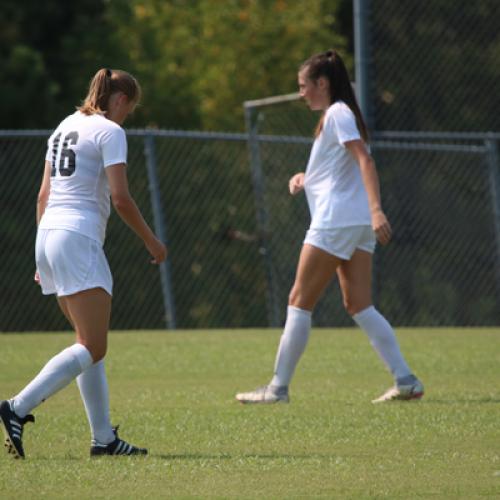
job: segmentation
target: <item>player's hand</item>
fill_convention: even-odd
[[[149,252],[153,258],[151,261],[152,264],[159,264],[163,262],[167,257],[167,248],[158,238],[154,237],[146,242],[145,243],[146,247]]]
[[[33,278],[36,284],[40,285],[40,278],[39,273],[37,270],[34,275],[34,278]]]
[[[388,244],[392,236],[392,230],[390,225],[384,213],[380,209],[372,214],[372,227],[380,244],[384,245]]]
[[[294,195],[298,193],[304,189],[304,180],[305,174],[303,173],[298,173],[291,177],[289,181],[289,191],[291,195]]]

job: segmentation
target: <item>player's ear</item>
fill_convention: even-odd
[[[317,85],[321,90],[328,88],[329,84],[329,82],[327,78],[323,76],[320,76],[317,80]]]
[[[118,99],[117,97],[118,102],[121,106],[128,105],[129,101],[128,97],[122,92],[119,92]]]

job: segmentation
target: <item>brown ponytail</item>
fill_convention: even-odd
[[[140,99],[141,95],[141,89],[139,84],[135,78],[130,74],[121,70],[113,70],[106,68],[102,68],[95,74],[90,83],[88,93],[81,106],[76,108],[85,115],[100,114],[105,114],[108,108],[108,105],[111,95],[117,92],[121,92],[126,95],[129,100],[137,103]]]

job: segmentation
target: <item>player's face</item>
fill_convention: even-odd
[[[329,93],[328,82],[326,78],[321,77],[317,80],[310,79],[307,75],[307,68],[305,68],[298,73],[299,94],[305,101],[311,110],[323,110],[328,108],[331,103]]]

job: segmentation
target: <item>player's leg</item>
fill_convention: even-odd
[[[92,440],[104,444],[110,444],[115,438],[110,418],[109,403],[109,392],[105,369],[104,359],[102,359],[88,368],[76,378],[77,383],[85,408],[91,431]]]
[[[77,342],[50,359],[38,374],[22,391],[9,401],[5,401],[0,404],[0,420],[9,445],[9,450],[17,457],[24,457],[24,452],[22,444],[22,433],[25,422],[35,420],[28,413],[50,396],[67,385],[78,375],[93,363],[92,355],[85,346]],[[58,292],[58,288],[67,286],[67,282],[71,282],[80,269],[82,262],[81,256],[78,252],[81,246],[81,241],[77,241],[80,235],[66,231],[42,231],[38,231],[35,250],[36,254],[37,267],[43,292],[49,294]],[[84,265],[87,260],[83,259]]]
[[[92,436],[92,441],[105,444],[111,443],[116,437],[111,424],[109,410],[109,390],[105,371],[104,358],[89,367],[76,378],[77,383],[86,412],[90,427]],[[59,306],[74,329],[74,322],[70,315],[66,299],[65,297],[58,297]]]
[[[412,373],[402,354],[393,329],[389,323],[372,304],[371,286],[372,266],[372,256],[370,252],[358,249],[354,253],[350,260],[342,262],[337,271],[345,307],[347,311],[368,336],[372,345],[392,374],[395,380],[395,387],[382,396],[382,400],[395,399],[413,399],[421,397],[423,393],[423,386]]]
[[[110,294],[102,288],[94,288],[66,298],[63,301],[74,324],[78,342],[87,347],[93,356],[95,363],[82,372],[77,378],[77,382],[86,411],[92,434],[91,455],[129,455],[146,454],[147,450],[132,445],[120,439],[117,434],[117,428],[112,428],[109,413],[109,393],[104,363],[104,358],[107,348],[107,336],[109,325],[112,299]]]
[[[85,286],[85,281],[94,267],[96,242],[76,233],[65,231],[40,231],[41,238],[37,237],[36,254],[41,283],[44,293],[57,293],[67,296],[60,301],[63,312],[76,329],[77,335],[77,342],[53,357],[21,392],[9,401],[5,401],[0,404],[0,419],[10,451],[17,457],[24,457],[22,442],[23,425],[28,421],[35,421],[29,412],[50,396],[64,387],[93,364],[94,360],[103,357],[106,349],[106,340],[111,300],[109,294],[102,301],[102,294],[94,289],[72,294],[64,292]]]
[[[20,457],[25,457],[22,445],[22,433],[24,420],[29,421],[29,413],[44,401],[67,385],[81,373],[93,365],[93,357],[91,343],[83,341],[77,330],[77,339],[76,343],[62,351],[49,360],[38,374],[25,388],[9,401],[3,403],[3,413],[1,417],[6,437],[9,441],[12,448]],[[78,328],[78,322],[69,307],[67,313]],[[64,301],[78,300],[79,293],[74,296],[66,297]],[[90,316],[96,314],[89,309]],[[85,295],[91,291],[80,292]],[[10,424],[12,429],[6,428]],[[98,353],[98,349],[93,350]]]
[[[251,392],[237,394],[235,398],[244,403],[262,403],[289,402],[288,388],[297,364],[307,345],[311,327],[311,314],[313,309],[341,261],[338,257],[305,242],[302,248],[297,269],[296,278],[290,294],[286,321],[283,333],[281,337],[276,358],[273,378],[269,384]]]
[[[55,393],[62,389],[84,370],[92,365],[93,360],[89,351],[82,344],[76,343],[54,356],[42,369],[38,374],[22,391],[9,401],[2,401],[0,408],[0,417],[5,436],[12,448],[10,450],[15,456],[24,458],[24,452],[22,444],[22,434],[24,423],[35,420],[29,412]]]
[[[281,338],[275,365],[275,373],[271,384],[277,386],[288,386],[290,382],[297,364],[306,347],[309,336],[311,324],[311,313],[326,287],[331,280],[341,260],[337,257],[321,249],[304,243],[299,260],[295,281],[289,296],[289,303],[284,331]]]
[[[22,441],[23,430],[25,422],[34,422],[34,417],[29,412],[56,391],[62,388],[84,369],[92,364],[92,358],[86,347],[76,344],[56,355],[45,365],[37,376],[16,396],[10,400],[0,402],[0,421],[5,437],[5,444],[9,452],[13,454],[15,458],[24,458],[24,451]],[[56,232],[44,230],[38,230],[37,235],[35,249],[37,268],[43,293],[52,294],[57,292],[57,286],[51,263],[51,257],[55,256],[57,262],[63,262],[68,256],[64,249],[68,232]]]
[[[66,302],[65,297],[57,297],[57,301],[60,308],[66,318],[74,330],[75,328],[74,323],[69,313]]]
[[[107,332],[111,305],[111,297],[103,289],[97,288],[68,295],[62,299],[63,309],[72,321],[76,331],[76,343],[65,349],[50,360],[33,380],[17,395],[11,401],[12,410],[21,418],[25,416],[43,401],[64,387],[95,362],[104,357],[106,349]]]
[[[109,393],[103,358],[82,372],[76,379],[85,408],[91,430],[92,440],[102,443],[110,443],[116,438],[110,421],[109,408]],[[96,271],[92,279],[98,283],[104,283],[106,291],[112,291],[112,278],[106,258],[101,248],[99,249],[95,265]],[[75,323],[71,315],[69,310],[67,297],[58,297],[58,302],[62,312],[76,331]],[[108,304],[104,313],[107,320],[104,325],[107,332],[109,322],[110,310],[111,305]],[[107,333],[103,332],[101,337],[106,338]],[[109,302],[108,297],[104,297],[105,303]]]
[[[109,325],[111,310],[111,295],[101,287],[88,289],[65,297],[59,300],[64,304],[69,315],[73,323],[76,335],[76,342],[86,347],[91,354],[94,363],[104,358],[107,350],[107,336]]]
[[[76,379],[85,408],[91,430],[92,440],[96,442],[107,444],[111,442],[116,438],[111,424],[109,412],[109,393],[104,364],[104,358],[92,365],[79,375]],[[58,303],[65,316],[73,327],[75,328],[74,322],[70,315],[66,297],[58,297]]]

